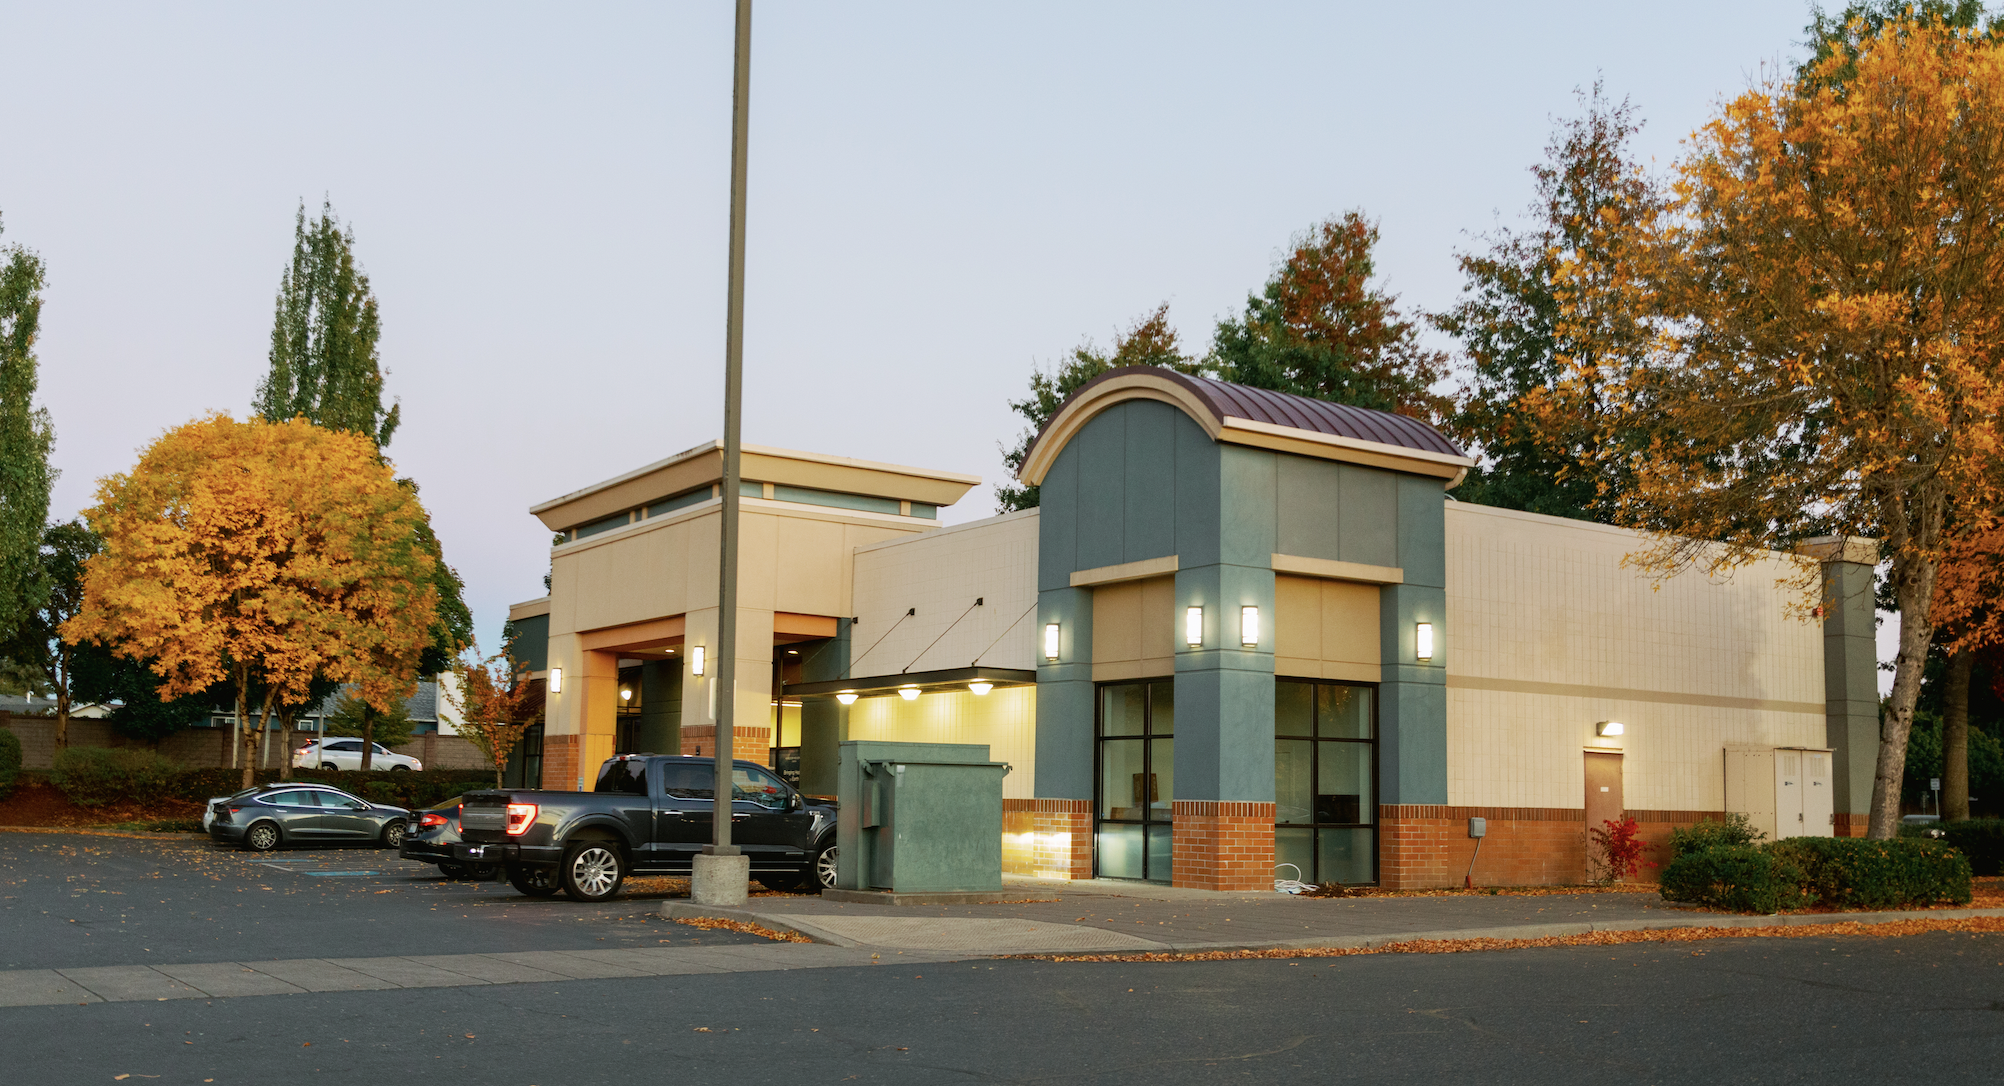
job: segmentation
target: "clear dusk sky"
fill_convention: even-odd
[[[56,516],[89,505],[96,478],[127,468],[161,431],[215,409],[243,415],[266,362],[275,290],[289,256],[294,209],[329,198],[354,231],[383,313],[382,357],[405,420],[387,451],[417,481],[491,649],[509,602],[541,595],[549,538],[526,507],[720,435],[732,3],[637,4],[0,4],[0,203],[5,239],[37,249],[49,266],[40,353],[43,396],[58,430]],[[1351,207],[1381,220],[1380,271],[1408,308],[1445,308],[1461,288],[1453,254],[1524,207],[1551,123],[1598,77],[1648,122],[1638,149],[1658,163],[1765,64],[1795,60],[1810,10],[1801,0],[1671,3],[822,3],[758,0],[753,45],[745,418],[746,441],[979,474],[987,481],[945,516],[959,522],[991,514],[1001,444],[1021,428],[1006,406],[1032,371],[1088,337],[1100,343],[1162,301],[1192,350],[1261,283],[1291,233]]]

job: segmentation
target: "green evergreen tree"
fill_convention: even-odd
[[[41,604],[27,614],[5,646],[6,659],[40,674],[37,685],[56,700],[54,746],[59,749],[67,746],[67,732],[76,688],[75,647],[61,638],[60,626],[82,610],[84,567],[89,558],[103,550],[102,540],[81,518],[46,527],[37,563],[44,586]]]
[[[400,421],[400,405],[382,406],[383,382],[377,347],[380,330],[378,307],[368,279],[355,262],[353,229],[342,227],[327,202],[319,218],[309,221],[302,204],[296,215],[295,244],[291,264],[281,277],[269,355],[269,371],[257,390],[253,411],[272,422],[302,417],[322,426],[368,434],[380,448],[387,446]]]
[[[12,634],[42,605],[48,588],[39,557],[55,473],[49,462],[54,433],[48,412],[34,403],[38,380],[35,350],[46,268],[39,255],[17,244],[0,248],[0,637]]]
[[[1033,370],[1028,399],[1009,402],[1009,407],[1029,423],[1012,448],[1002,449],[1007,477],[1014,481],[1036,438],[1071,394],[1107,370],[1134,365],[1153,365],[1193,374],[1199,372],[1200,364],[1183,353],[1177,333],[1168,323],[1166,302],[1115,337],[1112,353],[1102,353],[1089,339],[1064,356],[1053,371]],[[1040,487],[1013,481],[997,486],[998,512],[1005,513],[1039,506]]]
[[[1546,148],[1545,161],[1533,168],[1537,191],[1523,230],[1501,228],[1487,235],[1488,252],[1458,255],[1465,280],[1462,300],[1450,310],[1430,316],[1431,323],[1460,341],[1469,377],[1454,423],[1477,447],[1481,464],[1453,493],[1460,500],[1557,516],[1611,523],[1617,499],[1625,486],[1625,472],[1606,476],[1594,467],[1597,419],[1572,417],[1563,428],[1539,424],[1526,405],[1561,380],[1567,358],[1603,357],[1640,349],[1645,331],[1626,312],[1595,310],[1591,286],[1610,264],[1608,231],[1621,212],[1650,200],[1650,187],[1628,154],[1628,142],[1640,128],[1629,103],[1609,104],[1599,83],[1582,97],[1583,114],[1560,124]]]

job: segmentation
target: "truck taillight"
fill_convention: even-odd
[[[527,832],[534,822],[538,813],[537,804],[517,803],[507,804],[507,814],[506,833],[510,836],[519,836]]]

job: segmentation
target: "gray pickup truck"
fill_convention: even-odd
[[[616,756],[602,764],[593,792],[528,790],[472,792],[462,798],[460,841],[452,846],[457,860],[467,864],[500,863],[512,885],[523,894],[545,898],[561,890],[578,901],[602,901],[616,895],[628,874],[686,874],[713,834],[714,759],[637,754]],[[733,762],[732,841],[749,856],[752,876],[772,890],[834,886],[836,813],[834,805],[810,800],[756,762]]]

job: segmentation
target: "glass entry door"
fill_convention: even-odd
[[[1097,718],[1096,874],[1101,877],[1169,881],[1172,873],[1173,751],[1174,709],[1173,680],[1104,685],[1100,688]]]
[[[1374,686],[1279,679],[1275,685],[1275,794],[1276,804],[1275,863],[1294,865],[1302,881],[1351,885],[1377,882],[1376,714]],[[1277,868],[1278,877],[1297,877],[1285,868]]]

